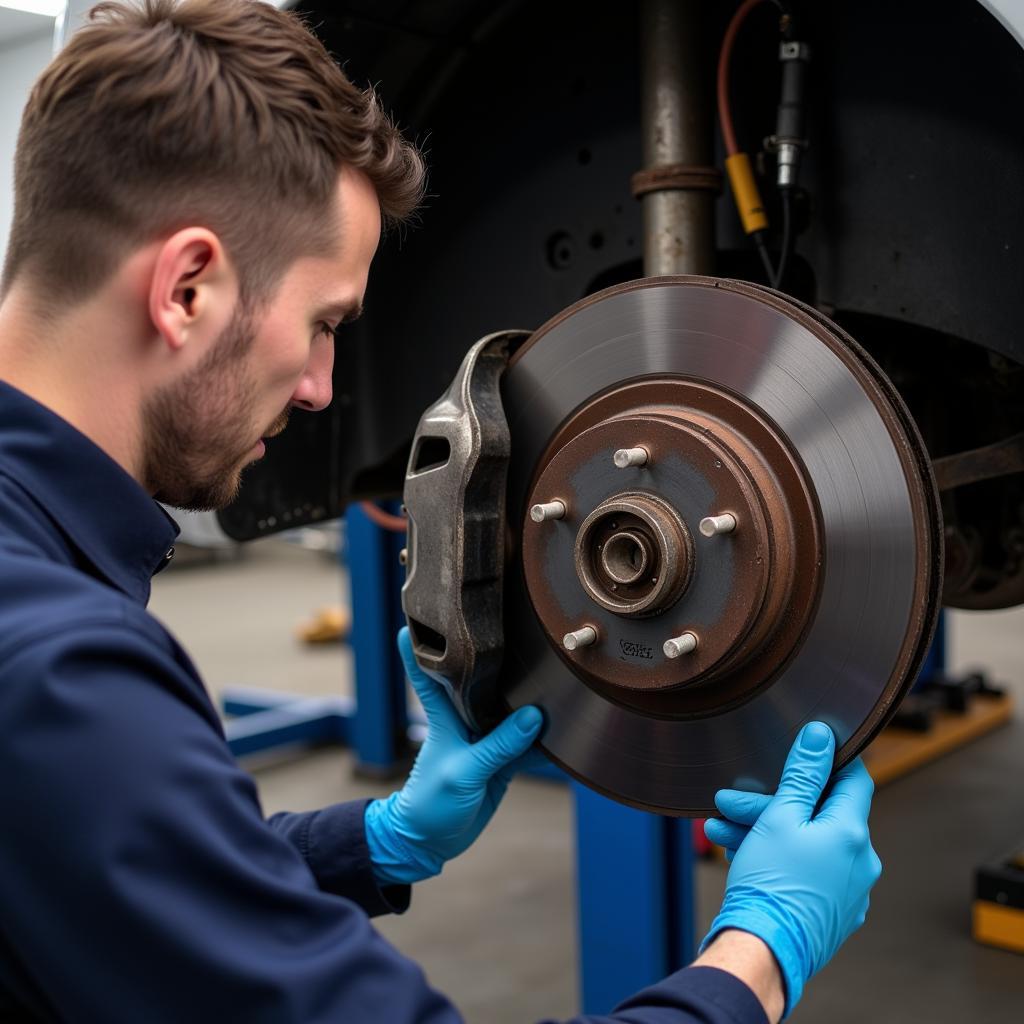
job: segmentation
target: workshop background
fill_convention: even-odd
[[[1018,1020],[1024,1004],[1024,960],[1019,953],[974,942],[971,925],[979,868],[998,871],[1012,852],[1024,849],[1024,730],[1019,711],[969,741],[933,744],[921,766],[908,770],[917,755],[895,756],[895,778],[878,789],[871,820],[874,844],[885,866],[865,925],[812,984],[791,1020],[924,1022]],[[352,639],[373,643],[395,619],[380,591],[398,580],[397,561],[377,579],[367,579],[366,549],[349,541],[379,533],[376,551],[391,557],[399,544],[356,509],[344,520],[295,529],[243,545],[230,541],[212,516],[182,516],[183,539],[172,567],[155,580],[151,608],[192,654],[218,705],[241,712],[247,692],[254,708],[294,698],[340,714],[357,691]],[[577,885],[578,836],[574,788],[557,778],[521,778],[514,781],[502,810],[478,844],[436,879],[418,885],[408,915],[378,921],[381,932],[424,967],[432,982],[452,998],[469,1020],[497,1024],[572,1016],[580,1007],[579,899],[600,900],[599,892]],[[88,4],[26,0],[0,4],[0,239],[7,238],[11,201],[11,163],[21,108],[32,82]],[[287,743],[241,756],[258,782],[266,813],[389,793],[395,781],[369,779],[345,745]],[[993,611],[953,611],[945,613],[946,676],[956,681],[980,673],[1019,707],[1024,699],[1024,608]],[[695,862],[695,934],[698,940],[717,909],[728,866],[712,855]],[[410,406],[359,438],[361,458],[371,451],[385,465],[395,436],[413,426],[423,408]],[[628,233],[587,236],[582,256],[596,267],[606,246],[627,246]],[[429,208],[412,246],[414,260],[434,245]],[[236,749],[257,749],[257,728],[231,732]],[[455,368],[445,363],[429,375],[437,397]],[[1005,115],[1019,126],[1020,90],[1006,97]],[[570,163],[588,165],[593,155],[572,142]],[[625,881],[639,866],[625,863],[609,867]],[[311,734],[276,721],[286,740]],[[551,260],[564,257],[557,236],[548,233]],[[943,5],[917,5],[920,17],[935,17]],[[402,257],[392,246],[377,273]],[[351,638],[353,615],[368,631]],[[360,484],[369,494],[378,489],[371,475]],[[624,914],[619,931],[628,936],[633,922]],[[450,230],[446,245],[468,227]],[[884,23],[870,18],[874,31],[884,32]],[[401,470],[404,452],[390,461]],[[965,210],[977,198],[964,195]]]

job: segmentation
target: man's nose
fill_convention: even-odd
[[[321,411],[329,405],[332,397],[332,376],[334,360],[334,338],[326,338],[314,345],[310,357],[302,377],[292,397],[292,404],[307,411]]]

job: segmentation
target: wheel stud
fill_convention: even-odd
[[[616,467],[621,469],[646,465],[649,460],[649,453],[645,447],[636,447],[616,450],[613,456],[613,460]]]
[[[554,500],[549,502],[536,504],[531,507],[530,512],[530,517],[534,522],[539,523],[549,520],[555,520],[562,519],[566,513],[566,506],[561,500]]]
[[[574,651],[580,648],[589,646],[595,643],[598,637],[597,631],[594,627],[587,625],[565,635],[563,639],[563,645],[566,650],[570,651]]]
[[[729,533],[735,530],[737,523],[735,516],[729,512],[704,518],[700,521],[699,528],[702,535],[709,538],[719,534]]]
[[[689,631],[683,633],[679,636],[666,641],[663,646],[663,650],[666,657],[670,659],[674,659],[691,652],[695,650],[697,646],[697,638],[695,634]]]

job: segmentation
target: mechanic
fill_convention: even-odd
[[[455,1021],[458,1011],[370,926],[371,915],[406,910],[412,883],[436,874],[480,834],[543,725],[537,708],[520,708],[490,735],[473,742],[441,689],[417,670],[404,632],[400,652],[429,718],[428,736],[405,787],[390,797],[263,819],[253,781],[234,764],[204,685],[182,648],[146,610],[152,576],[169,562],[177,529],[153,498],[186,509],[222,508],[236,493],[241,473],[285,425],[290,409],[321,410],[330,402],[334,334],[358,313],[383,222],[405,219],[423,196],[423,163],[368,94],[355,88],[298,19],[254,0],[148,0],[140,6],[103,3],[37,81],[24,115],[17,151],[14,218],[0,294],[0,789],[0,1016],[3,1020],[355,1022]],[[830,729],[812,722],[797,737],[775,796],[723,791],[707,833],[733,857],[724,903],[695,965],[636,995],[605,1020],[656,1022],[777,1020],[798,1002],[804,984],[862,921],[879,867],[866,831],[872,783],[858,761],[839,772],[823,802],[836,748]]]

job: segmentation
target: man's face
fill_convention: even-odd
[[[380,238],[379,204],[373,186],[362,173],[347,168],[340,174],[337,196],[340,237],[330,254],[301,258],[287,270],[272,299],[257,310],[236,309],[236,315],[199,363],[149,398],[143,410],[143,475],[148,489],[160,500],[175,507],[197,510],[222,509],[236,497],[244,468],[264,455],[264,440],[283,431],[292,407],[319,412],[331,401],[335,328],[359,313],[371,262]]]

